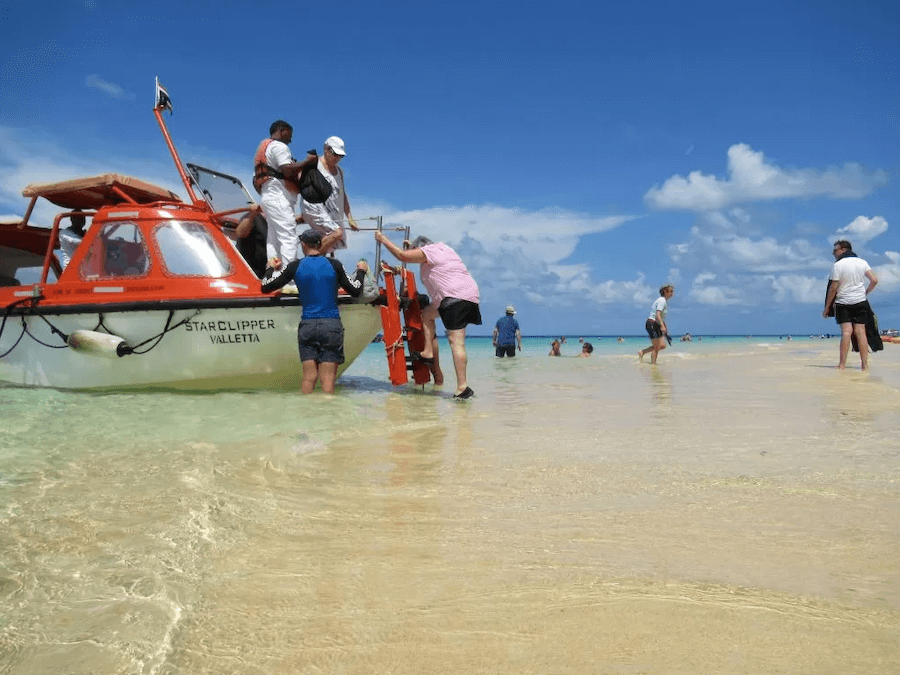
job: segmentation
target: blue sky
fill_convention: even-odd
[[[167,87],[176,111],[166,120],[183,159],[236,175],[249,185],[253,152],[274,119],[284,118],[294,126],[293,151],[298,156],[332,134],[344,137],[348,153],[343,166],[355,217],[376,216],[455,246],[480,285],[485,335],[508,303],[515,303],[524,334],[611,335],[638,334],[662,283],[676,284],[668,321],[674,334],[807,334],[838,331],[834,322],[820,318],[834,238],[849,238],[881,280],[871,300],[883,328],[900,326],[900,7],[896,2],[577,2],[399,2],[259,3],[68,1],[0,3],[0,220],[19,218],[27,205],[20,191],[28,184],[113,171],[137,176],[185,194],[151,112],[155,76]],[[354,235],[343,262],[374,253],[371,233]],[[36,221],[50,224],[50,212],[36,212]]]

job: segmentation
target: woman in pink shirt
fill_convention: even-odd
[[[420,279],[430,295],[431,304],[423,311],[423,330],[425,338],[425,346],[421,354],[412,354],[416,358],[434,365],[437,345],[435,320],[439,314],[445,327],[453,359],[457,380],[456,399],[469,399],[475,394],[468,386],[466,377],[467,355],[465,344],[465,328],[467,324],[481,325],[478,286],[455,251],[445,243],[435,243],[425,237],[417,237],[409,248],[401,249],[394,244],[381,232],[376,231],[375,238],[384,245],[393,256],[403,262],[420,264]]]

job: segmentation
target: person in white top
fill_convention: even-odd
[[[867,262],[853,253],[851,243],[846,240],[839,240],[834,243],[833,253],[835,260],[832,270],[823,313],[823,318],[831,314],[832,304],[836,321],[841,327],[840,355],[838,369],[845,369],[853,334],[857,338],[862,370],[868,369],[868,359],[869,345],[866,332],[866,324],[869,320],[872,312],[867,297],[879,282]]]
[[[644,354],[651,353],[651,364],[656,364],[659,352],[666,348],[666,344],[668,337],[668,331],[666,323],[667,302],[674,294],[674,288],[670,283],[659,289],[660,297],[655,300],[651,308],[649,317],[645,323],[645,327],[651,340],[651,346],[638,352],[639,360],[643,361]]]
[[[302,220],[311,228],[321,234],[323,238],[321,250],[325,252],[346,248],[346,235],[343,225],[345,217],[351,229],[355,231],[359,229],[352,215],[350,203],[345,189],[343,171],[337,164],[346,154],[344,141],[336,136],[330,136],[324,143],[323,156],[319,158],[318,170],[332,186],[332,193],[324,203],[312,203],[302,200]]]
[[[277,120],[270,127],[270,137],[261,142],[254,158],[254,186],[260,193],[263,212],[268,225],[266,252],[269,267],[276,270],[298,258],[298,243],[294,210],[299,192],[297,182],[300,172],[315,161],[316,156],[311,154],[302,162],[295,161],[288,147],[292,140],[292,126],[283,120]]]

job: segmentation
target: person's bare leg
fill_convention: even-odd
[[[653,339],[653,343],[651,357],[651,364],[655,365],[657,363],[657,359],[659,352],[666,348],[666,342],[664,337],[663,337]]]
[[[853,331],[857,337],[858,346],[860,351],[861,367],[862,370],[868,370],[868,353],[869,349],[867,336],[864,324],[853,324]]]
[[[853,324],[848,322],[841,324],[841,334],[840,347],[839,362],[838,369],[846,369],[846,362],[851,346],[851,339],[853,328]]]
[[[314,360],[302,361],[302,378],[301,389],[302,393],[307,394],[311,393],[314,389],[318,378],[318,363]]]
[[[439,359],[439,350],[437,337],[432,340],[434,362],[430,367],[433,379],[434,385],[444,385],[444,378]]]
[[[335,387],[336,375],[338,364],[331,362],[324,362],[319,365],[318,370],[319,378],[323,392],[331,394],[335,393]]]
[[[451,350],[456,374],[457,384],[456,395],[461,393],[467,388],[467,354],[465,344],[465,328],[448,331],[447,335]]]
[[[428,305],[422,312],[424,343],[424,347],[420,355],[426,358],[433,358],[436,352],[436,319],[438,315],[438,310],[432,305]]]

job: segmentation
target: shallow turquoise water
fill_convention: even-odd
[[[546,357],[550,338],[528,338],[516,359],[495,359],[489,338],[469,339],[469,380],[476,398],[455,403],[446,342],[440,345],[449,382],[442,388],[389,385],[382,344],[372,344],[341,380],[336,397],[283,392],[165,393],[83,393],[0,387],[0,673],[589,672],[682,672],[897,672],[900,616],[900,446],[900,348],[875,355],[871,373],[835,371],[835,339],[708,338],[665,349],[656,368],[636,361],[646,339],[594,340],[594,358],[579,360],[577,336],[563,346],[563,358]]]

